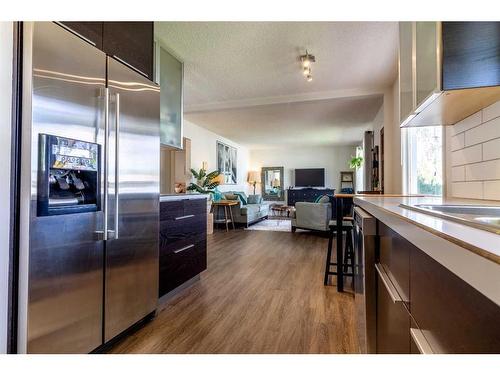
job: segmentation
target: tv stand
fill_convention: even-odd
[[[333,195],[335,190],[336,189],[322,188],[317,188],[306,187],[302,188],[291,188],[287,189],[287,206],[294,206],[296,202],[314,202],[319,196],[326,195]]]

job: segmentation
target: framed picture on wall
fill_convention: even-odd
[[[217,140],[217,147],[216,151],[217,157],[217,168],[221,173],[224,177],[224,184],[237,184],[237,149],[234,147],[225,144]]]

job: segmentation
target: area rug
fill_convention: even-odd
[[[245,228],[245,230],[253,230],[268,231],[291,232],[291,220],[285,219],[271,219],[263,220],[259,222],[249,226],[248,228]]]

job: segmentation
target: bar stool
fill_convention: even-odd
[[[353,224],[351,220],[343,220],[341,230],[339,231],[336,224],[336,220],[331,220],[329,223],[329,238],[327,255],[325,267],[324,281],[324,285],[328,285],[328,277],[331,275],[337,275],[337,271],[331,271],[331,267],[334,266],[338,267],[337,262],[332,262],[331,259],[333,243],[333,237],[340,234],[341,236],[345,231],[346,237],[345,246],[343,250],[344,255],[343,258],[343,275],[353,277],[354,275],[354,257],[353,240],[352,236],[353,232]],[[351,271],[349,272],[349,267]]]

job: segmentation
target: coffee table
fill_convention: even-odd
[[[273,213],[273,216],[276,212],[278,214],[275,216],[283,216],[290,217],[290,213],[294,211],[295,209],[296,208],[292,206],[280,205],[275,205],[271,207],[270,208]]]

